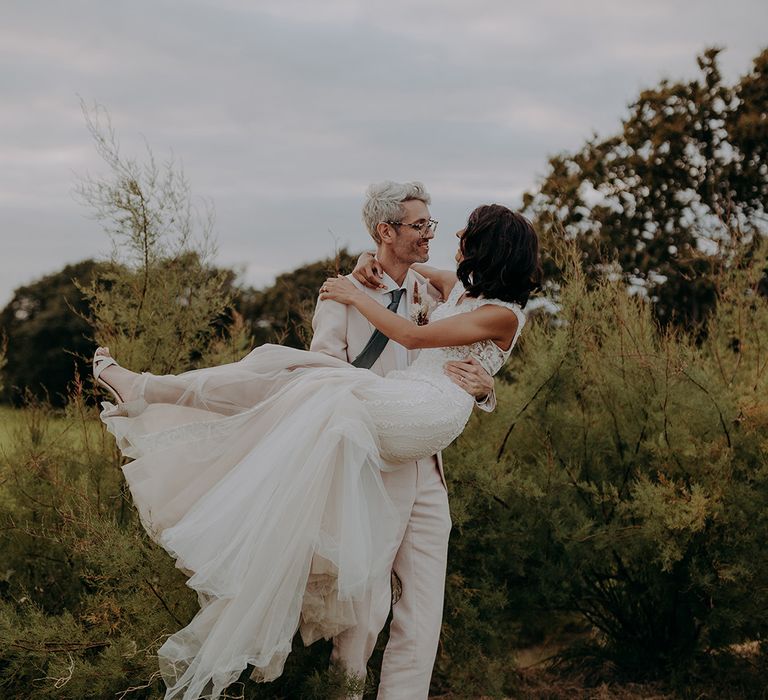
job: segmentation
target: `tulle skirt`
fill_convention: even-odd
[[[389,575],[386,565],[397,529],[397,515],[382,484],[380,446],[376,425],[357,390],[386,380],[328,356],[275,346],[264,346],[239,363],[170,376],[141,375],[138,399],[126,406],[127,416],[105,401],[102,418],[125,455],[133,460],[122,468],[146,532],[175,558],[177,566],[189,575],[188,585],[200,594],[201,609],[186,627],[172,635],[159,650],[160,666],[167,685],[166,698],[217,698],[251,663],[256,680],[272,680],[281,673],[295,633],[300,627],[305,643],[337,634],[355,623],[352,601],[363,596],[373,582]]]

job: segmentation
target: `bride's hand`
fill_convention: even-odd
[[[371,289],[377,290],[386,289],[386,285],[383,284],[383,269],[372,253],[368,252],[363,252],[359,257],[355,268],[352,272],[352,276],[360,283]]]
[[[320,300],[333,300],[343,304],[354,304],[355,301],[362,293],[348,278],[341,276],[328,278],[323,284],[320,289]]]

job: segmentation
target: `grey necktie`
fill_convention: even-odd
[[[361,352],[352,362],[355,367],[364,368],[370,368],[380,356],[389,340],[387,336],[377,329],[376,329]],[[388,292],[392,296],[392,300],[387,307],[390,311],[396,312],[405,289],[402,288]]]

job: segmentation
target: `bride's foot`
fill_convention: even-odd
[[[107,347],[99,347],[95,352],[93,360],[93,376],[97,384],[110,392],[118,404],[123,404],[133,399],[132,390],[135,380],[139,375],[120,366],[111,356]]]

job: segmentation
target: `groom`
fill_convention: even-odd
[[[426,700],[440,635],[449,533],[451,522],[440,454],[403,464],[383,464],[382,475],[383,483],[399,514],[399,531],[389,553],[391,568],[401,583],[401,596],[393,606],[390,577],[380,580],[363,600],[355,604],[357,624],[335,637],[331,660],[358,677],[365,677],[368,660],[391,609],[393,615],[381,670],[378,699]],[[386,182],[370,185],[363,209],[364,222],[377,247],[376,257],[383,272],[384,289],[371,290],[350,277],[357,287],[406,318],[416,309],[413,296],[415,282],[435,298],[438,293],[410,265],[427,261],[434,230],[429,211],[430,197],[421,183]],[[383,375],[394,369],[405,369],[415,358],[419,350],[409,350],[391,340],[383,345],[384,338],[372,338],[375,329],[354,307],[328,300],[318,302],[312,324],[314,332],[310,350],[331,355]],[[485,411],[494,409],[493,379],[475,363],[466,362],[466,370],[472,380],[463,384]]]

